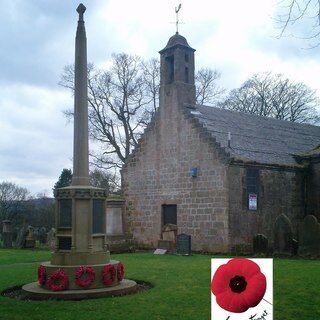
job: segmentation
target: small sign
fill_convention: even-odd
[[[257,210],[257,194],[253,193],[250,193],[249,196],[249,210]]]
[[[154,252],[154,254],[161,255],[165,254],[167,251],[166,249],[156,249]]]
[[[176,253],[182,255],[191,255],[191,236],[186,234],[180,234],[177,236],[177,240],[176,249],[177,247]]]

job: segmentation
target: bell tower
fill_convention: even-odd
[[[163,98],[165,94],[173,93],[173,91],[177,91],[178,103],[181,104],[186,104],[195,105],[195,89],[194,68],[195,70],[194,55],[195,49],[190,47],[186,39],[177,32],[176,34],[170,38],[165,48],[160,51],[159,50],[161,67],[160,72],[160,107],[163,102]]]

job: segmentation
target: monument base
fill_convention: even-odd
[[[115,286],[95,289],[74,290],[56,291],[51,291],[46,289],[39,286],[38,282],[35,282],[24,285],[22,288],[23,295],[27,298],[35,300],[46,300],[50,299],[63,300],[78,300],[96,298],[111,296],[115,296],[133,293],[137,290],[137,284],[134,280],[123,279],[120,283]]]

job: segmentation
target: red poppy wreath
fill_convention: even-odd
[[[76,284],[82,287],[87,287],[91,286],[95,279],[95,271],[92,267],[88,266],[81,266],[77,268],[75,275],[75,280]]]
[[[64,271],[60,270],[56,270],[58,271],[53,272],[48,279],[47,284],[48,288],[53,291],[61,291],[67,289],[69,280],[67,275]]]
[[[40,286],[43,286],[45,284],[46,278],[46,268],[42,265],[41,264],[38,268],[38,282]]]
[[[250,308],[257,306],[264,296],[266,289],[266,276],[260,271],[260,267],[254,262],[248,259],[231,259],[227,264],[223,264],[216,270],[211,283],[211,291],[216,297],[216,301],[219,306],[225,310],[236,313],[240,313],[244,312]]]

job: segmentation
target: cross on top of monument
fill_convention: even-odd
[[[182,6],[181,3],[177,6],[179,7],[175,7],[176,19],[176,34],[180,33],[178,31],[179,19],[178,14]]]
[[[83,21],[83,15],[86,10],[86,7],[81,3],[80,3],[76,10],[79,14],[79,21]]]

